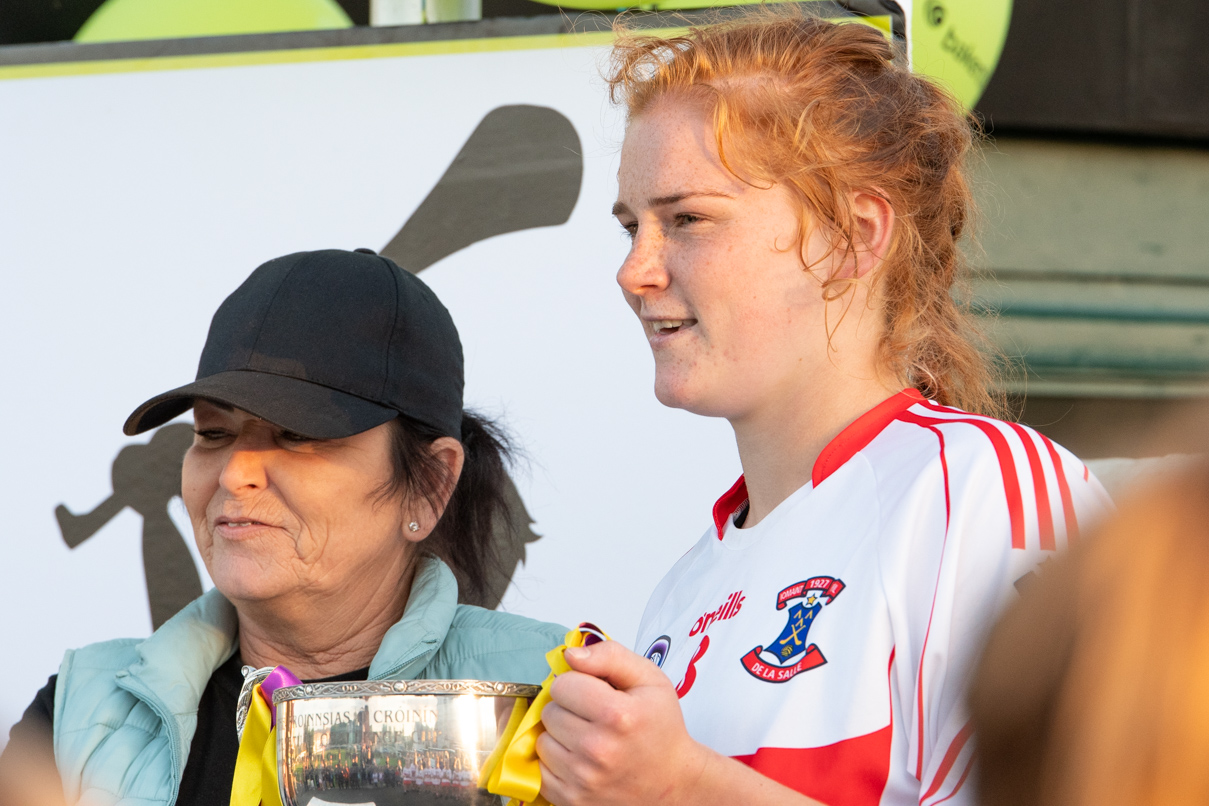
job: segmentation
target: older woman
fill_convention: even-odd
[[[419,279],[368,250],[292,254],[263,264],[222,304],[212,321],[195,382],[148,400],[129,417],[125,433],[144,433],[193,408],[196,437],[184,460],[181,489],[202,558],[216,586],[144,640],[108,641],[71,651],[15,729],[4,763],[10,780],[34,773],[53,756],[67,801],[209,804],[228,801],[237,750],[236,701],[244,678],[240,668],[285,665],[305,680],[473,678],[539,683],[548,670],[543,654],[561,641],[564,628],[459,604],[459,581],[465,599],[481,594],[489,576],[492,528],[502,513],[505,480],[502,444],[491,426],[462,410],[463,368],[459,337],[447,310]]]

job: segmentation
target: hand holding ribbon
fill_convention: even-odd
[[[613,641],[564,652],[570,670],[558,676],[550,688],[551,700],[542,714],[545,731],[538,737],[537,748],[541,764],[541,793],[548,801],[564,806],[625,806],[652,803],[680,806],[695,804],[762,802],[750,788],[731,791],[731,782],[745,780],[744,773],[772,786],[778,786],[742,764],[717,753],[694,740],[687,731],[674,684],[656,664]]]
[[[277,666],[265,680],[255,686],[238,751],[231,793],[230,806],[281,806],[276,747],[275,710],[272,704],[273,692],[282,687],[298,685],[302,682],[283,666]]]
[[[549,651],[546,656],[551,672],[542,684],[541,690],[528,707],[523,699],[517,699],[508,723],[495,748],[482,768],[479,785],[494,794],[510,798],[508,806],[550,806],[549,802],[539,794],[542,782],[536,742],[545,728],[542,722],[542,712],[551,699],[550,688],[557,676],[571,670],[564,656],[567,649],[587,646],[609,640],[608,636],[590,623],[584,623],[566,634],[565,643]]]

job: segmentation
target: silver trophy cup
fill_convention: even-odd
[[[428,680],[308,684],[278,689],[272,696],[276,710],[278,768],[282,801],[287,806],[322,806],[326,804],[372,804],[376,806],[469,804],[499,806],[503,800],[477,787],[481,769],[496,745],[519,698],[532,699],[540,690],[539,686],[484,681]]]

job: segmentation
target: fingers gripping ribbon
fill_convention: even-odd
[[[229,806],[282,806],[279,787],[276,745],[275,710],[272,706],[273,693],[279,688],[301,684],[300,680],[283,666],[277,666],[265,680],[255,686],[238,750]]]
[[[540,794],[541,776],[536,747],[538,738],[545,729],[541,721],[542,710],[550,700],[550,686],[558,675],[570,670],[564,656],[566,648],[587,646],[611,639],[591,623],[584,623],[566,634],[565,643],[549,651],[545,656],[552,671],[543,682],[539,693],[529,705],[522,697],[517,699],[507,726],[481,771],[479,786],[494,794],[510,798],[507,806],[552,806]]]

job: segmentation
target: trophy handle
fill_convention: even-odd
[[[241,741],[255,686],[265,680],[276,667],[267,667],[257,668],[246,665],[242,667],[244,681],[237,701],[236,718],[237,741]]]

